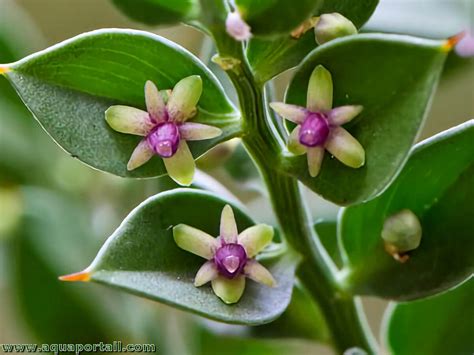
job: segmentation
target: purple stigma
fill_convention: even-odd
[[[214,261],[221,275],[225,276],[227,278],[231,279],[235,277],[241,273],[247,261],[247,255],[242,245],[235,243],[230,243],[224,245],[218,249],[214,257]]]
[[[164,158],[168,158],[174,155],[177,151],[180,139],[179,130],[176,124],[171,122],[164,122],[155,127],[147,137],[147,141],[149,145],[153,150],[157,154]]]
[[[328,137],[330,129],[329,128],[329,124],[325,115],[321,113],[309,113],[305,120],[301,125],[299,135],[299,140],[302,145],[309,147],[313,147],[323,145],[326,141]]]

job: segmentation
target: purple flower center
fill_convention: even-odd
[[[147,141],[149,145],[153,150],[157,154],[164,158],[168,158],[174,155],[177,151],[180,139],[178,126],[172,122],[165,122],[159,124],[151,131],[147,137]]]
[[[221,275],[231,279],[235,277],[241,273],[247,261],[247,255],[242,245],[235,243],[230,243],[224,245],[218,249],[214,257],[214,261]]]
[[[310,147],[314,147],[319,145],[323,145],[326,141],[328,137],[329,133],[329,124],[327,119],[325,115],[321,113],[310,113],[301,125],[299,135],[299,140],[301,144]]]

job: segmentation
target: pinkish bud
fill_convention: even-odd
[[[171,122],[165,122],[155,127],[152,131],[147,137],[147,141],[150,147],[159,155],[164,158],[168,158],[174,155],[178,148],[180,137],[178,128],[176,124]]]
[[[252,37],[251,30],[250,26],[243,20],[240,14],[236,11],[237,12],[232,12],[228,14],[226,21],[226,30],[229,35],[235,39],[239,41],[244,41],[249,39]]]
[[[308,147],[312,147],[319,146],[323,145],[326,141],[328,137],[330,130],[328,122],[324,114],[320,113],[310,113],[302,124],[299,133],[299,139],[300,143]]]

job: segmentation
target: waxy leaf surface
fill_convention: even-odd
[[[346,105],[362,105],[364,109],[358,116],[344,127],[364,146],[367,161],[363,167],[355,169],[346,166],[326,153],[322,165],[320,174],[316,178],[312,178],[309,173],[305,156],[296,156],[288,155],[283,162],[283,168],[324,198],[340,205],[347,205],[370,200],[382,192],[395,177],[405,162],[422,124],[439,77],[447,52],[445,42],[421,39],[407,36],[376,34],[364,34],[335,40],[317,48],[309,55],[299,67],[287,91],[286,102],[305,107],[308,84],[311,73],[317,65],[322,65],[331,73],[334,86],[334,107]]]
[[[235,4],[245,21],[250,25],[252,33],[256,35],[270,35],[287,34],[300,25],[305,20],[311,16],[321,5],[322,0],[300,0],[296,2],[292,2],[285,0],[263,0],[259,1],[251,0],[235,0]]]
[[[425,354],[436,355],[454,354],[459,355],[469,355],[473,353],[474,349],[472,338],[472,331],[474,327],[474,305],[472,301],[474,294],[474,280],[471,279],[458,287],[445,293],[424,300],[394,305],[387,310],[385,328],[384,341],[391,353],[399,355]]]
[[[196,273],[205,260],[179,248],[173,239],[172,226],[183,223],[199,229],[215,237],[219,232],[219,223],[221,210],[227,202],[208,193],[196,190],[178,189],[151,197],[135,209],[107,241],[88,270],[92,281],[97,282],[199,314],[206,317],[225,322],[243,324],[260,324],[268,322],[279,316],[286,308],[290,302],[297,258],[274,245],[274,250],[262,254],[259,260],[271,272],[277,283],[276,287],[270,288],[247,279],[245,291],[240,301],[234,305],[226,305],[214,294],[209,284],[196,288],[193,284]],[[233,205],[239,232],[255,223],[237,206]]]
[[[158,25],[173,24],[185,20],[190,19],[196,16],[199,8],[197,0],[116,0],[111,0],[117,8],[133,20],[150,25]]]
[[[279,36],[275,38],[266,38],[256,37],[251,39],[247,48],[247,54],[250,65],[259,82],[265,82],[277,75],[300,64],[304,57],[318,46],[315,40],[314,30],[310,29],[303,35],[299,38],[294,38],[288,33]],[[343,15],[352,21],[358,29],[367,21],[374,11],[378,3],[378,0],[360,0],[356,1],[348,0],[325,0],[319,1],[318,5],[313,13],[314,17],[323,14],[337,12]],[[286,2],[295,6],[291,1]],[[281,15],[284,20],[286,15]]]
[[[138,177],[151,177],[165,175],[162,159],[157,156],[140,168],[130,172],[125,168],[132,152],[140,141],[140,137],[115,132],[105,123],[104,114],[108,107],[119,104],[145,109],[144,87],[146,80],[152,80],[161,89],[171,89],[180,80],[191,75],[200,75],[203,81],[203,93],[199,102],[197,115],[191,120],[216,126],[223,130],[223,134],[215,139],[189,143],[195,159],[215,145],[236,135],[240,130],[240,122],[235,109],[227,98],[214,75],[191,53],[164,38],[144,32],[128,30],[101,30],[84,34],[26,58],[18,62],[8,65],[9,71],[5,74],[27,106],[50,136],[68,153],[94,168],[121,176]]]
[[[392,185],[379,197],[369,202],[344,209],[340,217],[339,232],[339,241],[343,248],[343,259],[350,272],[347,280],[348,284],[356,293],[372,295],[397,300],[411,300],[435,294],[453,287],[472,275],[474,268],[472,253],[474,245],[472,222],[474,218],[473,202],[474,198],[474,121],[472,120],[439,134],[419,144],[414,148],[406,165]],[[410,209],[418,218],[422,227],[421,243],[418,248],[410,252],[408,261],[401,263],[393,259],[384,249],[381,233],[386,218],[404,209]]]

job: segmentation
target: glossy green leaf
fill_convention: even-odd
[[[219,138],[189,143],[195,159],[215,145],[238,134],[240,130],[240,121],[234,108],[227,98],[214,75],[196,58],[184,49],[161,37],[144,32],[128,30],[101,30],[81,35],[10,65],[6,75],[25,103],[52,138],[70,154],[92,167],[121,176],[140,177],[162,176],[165,172],[162,158],[156,157],[139,169],[129,172],[126,167],[132,152],[140,140],[140,137],[119,133],[108,127],[103,114],[112,105],[121,104],[145,109],[144,85],[147,80],[152,80],[162,89],[172,88],[179,80],[190,75],[200,75],[203,81],[203,93],[199,102],[197,116],[192,120],[220,127],[224,132]]]
[[[474,351],[474,345],[471,332],[474,328],[474,303],[472,302],[474,294],[474,280],[470,280],[456,288],[447,292],[428,299],[408,303],[396,304],[389,308],[385,317],[386,322],[382,336],[390,353],[397,355],[427,354],[432,355],[444,355],[448,354],[463,355],[471,355]]]
[[[401,173],[388,189],[376,199],[366,203],[344,209],[340,218],[339,238],[345,252],[343,256],[350,273],[346,281],[354,292],[398,300],[410,300],[425,297],[448,289],[467,279],[474,270],[472,255],[474,244],[472,232],[474,189],[474,119],[418,144],[412,152],[410,158]],[[385,219],[404,209],[410,209],[421,221],[422,231],[421,245],[410,253],[408,261],[401,263],[393,259],[384,249],[381,233]]]
[[[287,91],[286,102],[306,107],[306,96],[309,78],[316,65],[323,65],[332,75],[334,86],[334,107],[346,105],[362,105],[365,109],[345,127],[364,147],[367,161],[363,167],[355,169],[346,166],[326,153],[322,165],[320,174],[313,179],[308,172],[306,156],[287,156],[283,162],[284,169],[324,198],[340,205],[359,203],[373,198],[386,188],[396,175],[404,163],[419,131],[438,80],[447,52],[442,41],[425,40],[407,36],[376,34],[365,34],[335,40],[317,48],[301,64]]]
[[[309,30],[302,36],[298,39],[294,38],[287,34],[271,39],[258,37],[251,39],[247,48],[247,56],[253,71],[259,82],[265,82],[277,75],[285,71],[298,65],[310,51],[317,47],[313,30]],[[378,3],[378,0],[360,0],[356,1],[348,0],[323,0],[313,13],[314,17],[326,13],[339,12],[349,19],[359,28],[367,21],[374,11]]]
[[[262,0],[258,1],[252,0],[235,0],[235,4],[243,18],[250,26],[251,30],[254,35],[263,35],[268,36],[282,34],[287,34],[300,25],[305,20],[311,16],[321,6],[322,0],[300,0],[297,2],[290,2],[286,0]]]
[[[242,298],[237,304],[230,306],[223,303],[213,292],[209,284],[198,288],[192,284],[196,273],[205,260],[179,248],[173,239],[172,226],[183,223],[204,231],[213,236],[218,235],[220,214],[226,202],[208,193],[196,190],[178,189],[151,197],[136,208],[107,241],[87,271],[92,281],[102,283],[132,293],[202,315],[209,318],[231,323],[250,324],[259,324],[268,322],[279,316],[286,308],[290,301],[297,258],[293,255],[278,248],[258,259],[267,267],[277,281],[277,287],[270,288],[248,280]],[[239,231],[255,223],[237,207],[233,205]]]
[[[150,25],[154,25],[171,24],[190,19],[195,18],[199,11],[198,1],[192,0],[113,0],[111,1],[125,14],[133,20]]]

